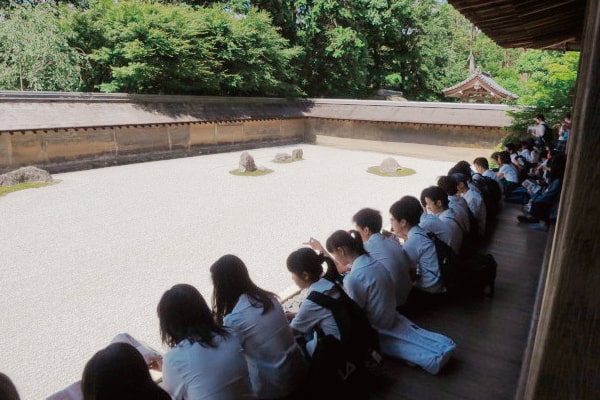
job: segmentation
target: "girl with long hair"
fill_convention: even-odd
[[[164,356],[162,369],[164,387],[175,400],[188,400],[211,399],[230,400],[255,398],[251,388],[246,361],[240,351],[241,344],[238,338],[223,326],[215,322],[212,313],[201,294],[193,286],[186,284],[178,284],[165,292],[159,302],[157,309],[162,342],[171,348]]]
[[[212,304],[216,320],[234,331],[241,342],[248,365],[252,387],[258,398],[269,399],[285,397],[292,393],[305,376],[306,364],[303,355],[290,330],[283,308],[274,294],[258,287],[250,278],[247,267],[240,258],[234,255],[225,255],[217,260],[210,268],[214,288]]]

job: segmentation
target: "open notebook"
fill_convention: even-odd
[[[158,357],[162,357],[162,354],[141,341],[139,341],[127,333],[120,333],[111,340],[110,344],[119,342],[128,343],[135,347],[143,357],[147,364],[149,364],[151,359],[155,359]],[[81,381],[77,381],[64,389],[48,397],[47,400],[82,400],[83,398],[81,387]],[[150,370],[151,375],[156,382],[160,382],[162,378],[160,373],[154,370]]]

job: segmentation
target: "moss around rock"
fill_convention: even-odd
[[[22,183],[12,186],[6,186],[4,187],[0,186],[0,196],[13,192],[26,189],[45,187],[59,182],[55,180],[54,182],[30,182]]]
[[[400,177],[412,175],[416,173],[417,172],[413,169],[409,168],[402,168],[392,172],[387,172],[381,171],[380,166],[374,166],[368,168],[367,172],[377,175],[387,177]]]
[[[259,169],[252,171],[246,172],[242,172],[238,169],[234,169],[234,170],[229,171],[230,174],[238,176],[261,176],[269,174],[275,171],[268,169]]]

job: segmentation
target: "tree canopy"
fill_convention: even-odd
[[[407,99],[455,101],[443,97],[442,90],[463,80],[469,75],[468,60],[472,56],[479,67],[510,91],[520,96],[519,104],[560,112],[570,106],[579,54],[500,48],[445,2],[437,0],[98,0],[11,1],[0,0],[0,89],[88,91],[212,95],[341,97],[368,98],[379,88],[401,90]]]

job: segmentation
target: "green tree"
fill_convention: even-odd
[[[300,91],[290,82],[294,69],[289,65],[299,50],[289,46],[273,27],[267,14],[253,9],[245,16],[220,7],[196,8],[183,4],[164,4],[132,0],[115,3],[110,0],[103,0],[92,4],[89,10],[75,16],[72,26],[77,35],[74,44],[86,50],[93,65],[88,86],[107,92],[123,91],[133,93],[260,95],[297,95]]]
[[[573,105],[580,53],[576,52],[566,52],[531,50],[523,53],[518,62],[518,71],[526,81],[524,94],[518,99],[518,104],[525,107],[520,110],[511,113],[514,119],[512,129],[520,132],[524,131],[527,126],[532,124],[532,117],[539,113],[544,114],[549,125],[559,122],[566,114],[570,113]]]
[[[79,89],[81,81],[81,66],[85,64],[85,57],[69,45],[68,40],[70,33],[62,22],[62,14],[57,8],[50,4],[41,4],[34,6],[29,4],[19,5],[13,4],[11,8],[0,10],[0,16],[2,20],[0,24],[0,87],[5,90],[70,91]]]

